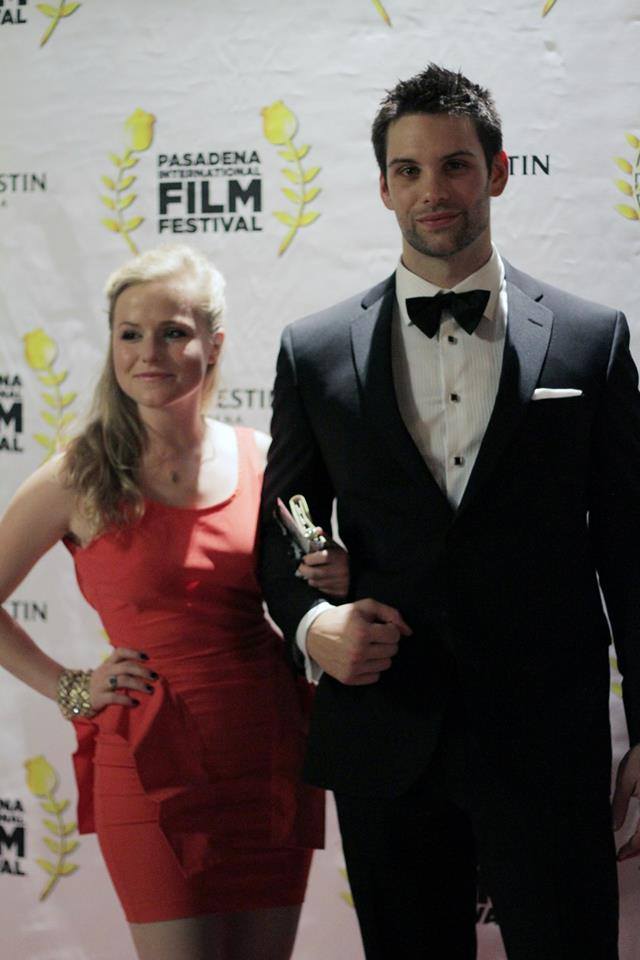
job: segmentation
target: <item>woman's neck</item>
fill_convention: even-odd
[[[206,421],[200,410],[171,410],[167,409],[151,410],[147,409],[139,413],[146,431],[148,443],[146,456],[155,459],[163,456],[178,457],[192,455],[202,447],[207,432]]]

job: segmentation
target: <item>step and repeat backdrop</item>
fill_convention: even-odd
[[[215,415],[228,422],[268,429],[274,363],[280,331],[286,323],[377,282],[392,272],[400,251],[395,220],[378,199],[376,166],[369,141],[370,123],[384,90],[433,61],[458,69],[493,90],[503,119],[512,179],[504,196],[493,203],[494,237],[504,255],[520,268],[582,295],[624,309],[630,320],[636,357],[640,357],[640,85],[637,66],[640,0],[392,0],[234,0],[125,0],[37,3],[27,0],[0,1],[0,508],[29,473],[62,446],[81,421],[108,341],[103,282],[130,255],[165,241],[185,239],[211,256],[228,280],[227,342]],[[78,835],[71,757],[75,738],[53,705],[4,674],[0,679],[0,918],[5,956],[38,960],[131,960],[134,950],[93,836]],[[79,596],[67,551],[58,545],[5,603],[5,608],[54,658],[77,668],[98,663],[109,647],[99,621]],[[316,856],[294,960],[359,960],[362,956],[331,802],[327,849]],[[622,960],[640,958],[640,861],[630,861],[622,871]],[[505,958],[488,891],[481,890],[477,907],[482,960]],[[618,678],[612,658],[611,710],[616,758],[626,749]]]

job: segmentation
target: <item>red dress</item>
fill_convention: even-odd
[[[112,644],[147,652],[150,669],[160,674],[152,695],[136,694],[139,707],[108,706],[93,721],[76,723],[79,746],[74,758],[79,790],[79,825],[82,833],[96,830],[111,877],[129,922],[149,922],[212,913],[301,904],[313,848],[323,846],[323,793],[299,781],[311,694],[305,681],[293,675],[283,656],[283,644],[265,620],[253,566],[262,469],[251,430],[237,429],[239,474],[237,490],[225,501],[207,509],[182,509],[148,501],[143,519],[123,531],[104,533],[82,549],[68,542],[83,595],[99,614]]]

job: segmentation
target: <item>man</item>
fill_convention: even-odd
[[[624,700],[632,749],[623,762],[614,807],[619,825],[640,779],[640,589],[640,401],[624,316],[538,282],[504,263],[490,240],[490,199],[503,193],[509,174],[498,117],[490,93],[459,74],[434,66],[398,86],[384,99],[372,128],[383,203],[395,213],[402,235],[402,258],[393,276],[366,293],[284,330],[274,396],[273,439],[265,481],[262,582],[271,613],[319,679],[305,775],[335,793],[348,870],[368,960],[471,960],[475,955],[475,886],[477,865],[491,894],[510,960],[611,960],[617,956],[617,891],[610,805],[608,626],[598,587],[602,589],[624,679]],[[333,608],[305,582],[294,578],[285,540],[271,518],[275,498],[305,494],[315,521],[328,529],[334,497],[341,536],[350,551],[353,601]],[[618,854],[633,855],[640,849],[640,832]]]

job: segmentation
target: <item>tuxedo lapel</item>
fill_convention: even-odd
[[[391,353],[391,326],[395,296],[395,285],[392,277],[387,283],[376,288],[363,300],[362,311],[351,323],[351,337],[354,362],[362,400],[363,418],[373,432],[378,434],[380,442],[414,480],[425,486],[425,492],[438,500],[447,511],[451,510],[449,503],[433,477],[405,425],[399,412],[393,380]]]
[[[519,424],[536,385],[547,351],[553,323],[553,314],[535,299],[536,294],[531,281],[527,293],[511,279],[518,281],[522,276],[507,266],[507,285],[508,319],[501,374],[495,404],[475,463],[456,516],[457,519],[477,497],[495,469],[502,453]]]

